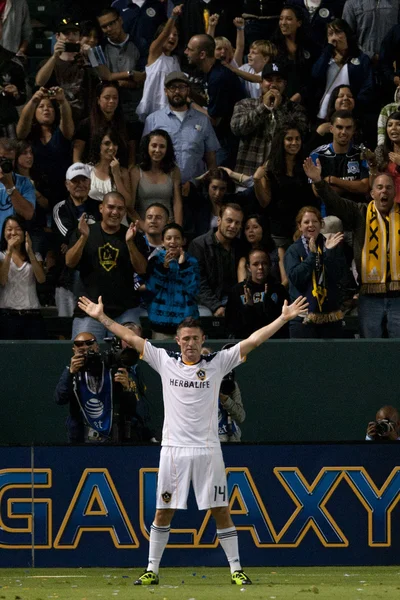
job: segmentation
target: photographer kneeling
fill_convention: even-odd
[[[69,365],[63,371],[55,391],[55,400],[58,405],[69,404],[70,413],[67,420],[68,439],[70,443],[95,442],[118,442],[131,441],[134,436],[131,426],[132,419],[136,413],[137,396],[130,382],[129,369],[139,358],[135,350],[129,348],[129,353],[114,347],[104,353],[100,353],[98,344],[94,335],[88,332],[82,332],[75,337],[73,344],[73,355]]]
[[[369,423],[367,429],[366,440],[378,442],[395,441],[400,440],[400,416],[398,410],[394,407],[389,405],[385,405],[378,410],[375,417],[376,420]]]

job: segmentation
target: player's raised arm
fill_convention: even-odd
[[[118,337],[124,340],[128,345],[132,347],[142,356],[144,349],[145,340],[126,327],[115,322],[104,313],[104,307],[102,301],[102,297],[100,296],[97,304],[89,300],[87,297],[81,296],[78,301],[78,307],[91,317],[101,322],[104,327]]]
[[[240,352],[242,358],[259,346],[273,335],[287,322],[299,316],[305,316],[307,313],[308,303],[306,298],[300,296],[289,306],[286,299],[282,308],[282,314],[274,321],[268,325],[261,328],[252,333],[248,338],[240,342]]]

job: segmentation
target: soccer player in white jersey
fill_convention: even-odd
[[[190,483],[192,482],[199,510],[210,509],[217,525],[217,536],[229,562],[231,573],[231,583],[239,585],[248,585],[252,582],[242,569],[239,556],[237,532],[230,515],[224,462],[218,435],[218,400],[221,381],[226,374],[243,362],[248,354],[278,331],[287,321],[307,313],[307,300],[300,296],[290,305],[285,301],[281,316],[270,324],[254,332],[251,336],[228,349],[205,356],[201,352],[205,337],[200,322],[190,318],[185,320],[178,326],[176,340],[182,352],[175,353],[154,346],[127,328],[118,324],[104,314],[101,296],[97,304],[82,296],[78,303],[80,308],[90,316],[100,321],[104,327],[136,349],[140,356],[161,375],[165,413],[157,489],[156,515],[151,526],[148,567],[134,585],[155,585],[159,583],[159,565],[169,537],[171,520],[176,509],[186,509]]]

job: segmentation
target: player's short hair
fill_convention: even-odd
[[[164,205],[158,202],[153,202],[153,203],[149,205],[146,209],[145,214],[147,214],[148,210],[155,207],[164,210],[165,213],[167,217],[168,220],[170,216],[168,208]]]
[[[204,330],[202,325],[199,319],[195,319],[194,317],[187,317],[178,325],[177,330],[177,335],[181,329],[184,328],[199,328],[202,332],[204,335]]]

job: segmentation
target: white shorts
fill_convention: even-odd
[[[195,493],[198,509],[201,510],[228,505],[227,481],[221,447],[204,448],[192,447],[187,448],[166,446],[161,449],[156,498],[156,509],[186,509],[188,496],[191,482]]]

